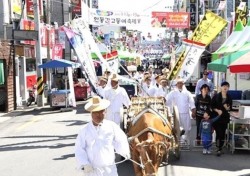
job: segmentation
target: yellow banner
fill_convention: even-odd
[[[227,21],[222,18],[216,14],[210,11],[206,11],[206,13],[202,20],[196,28],[192,36],[191,40],[193,40],[193,41],[205,44],[207,47],[216,37],[224,28],[227,24]],[[180,56],[175,64],[175,65],[171,70],[168,77],[170,79],[168,80],[172,80],[175,79],[182,66],[183,62],[185,61],[186,57],[185,53],[186,49],[184,49],[184,50]]]
[[[206,13],[202,20],[196,28],[192,36],[191,40],[205,44],[206,46],[210,44],[216,37],[224,28],[227,24],[227,21],[221,17],[214,13],[210,11],[206,11]]]

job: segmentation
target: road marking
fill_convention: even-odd
[[[30,120],[32,121],[27,122],[22,125],[21,125],[15,130],[19,131],[29,126],[38,121],[42,119],[41,115],[40,117],[34,117]]]

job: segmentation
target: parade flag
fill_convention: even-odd
[[[184,39],[183,42],[184,45],[186,45],[186,51],[185,49],[184,59],[181,67],[179,71],[178,72],[177,77],[179,77],[186,81],[191,77],[194,71],[194,69],[197,65],[201,56],[205,49],[205,44],[200,43],[196,42],[186,39]]]
[[[183,47],[182,52],[174,66],[171,70],[169,77],[170,81],[178,76],[180,76],[186,79],[189,75],[190,76],[189,72],[191,73],[193,71],[188,71],[188,73],[184,72],[183,67],[187,70],[187,66],[192,69],[197,65],[199,58],[204,50],[203,45],[204,43],[204,46],[208,46],[224,28],[227,24],[227,21],[222,18],[216,14],[210,11],[207,11],[202,20],[196,28],[191,38],[192,42],[192,47],[188,44],[190,40],[185,40],[186,42],[185,47]],[[195,57],[195,61],[189,61],[190,55],[191,53],[191,57]],[[189,63],[192,63],[192,66],[189,66]],[[191,52],[196,52],[194,53]]]
[[[73,29],[73,26],[70,27],[72,28],[70,29],[66,27],[64,27],[64,30],[69,40],[71,45],[74,49],[77,56],[78,61],[81,65],[82,70],[85,75],[86,73],[88,77],[91,85],[95,88],[98,81],[95,71],[94,63],[93,62],[91,56],[91,52],[89,51],[89,47],[84,39],[84,36],[81,34],[75,34],[71,29]]]
[[[191,40],[193,40],[193,41],[205,44],[207,47],[216,37],[224,28],[227,24],[227,21],[221,17],[214,13],[210,11],[207,11],[205,15],[195,30],[192,36]]]

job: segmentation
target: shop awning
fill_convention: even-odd
[[[248,51],[241,51],[243,52],[238,52],[222,57],[224,58],[218,59],[210,63],[208,63],[208,70],[210,70],[220,72],[226,72],[229,65],[236,60],[241,56],[245,54]]]
[[[68,60],[62,59],[54,59],[56,60],[52,60],[48,62],[47,62],[44,64],[37,66],[40,68],[60,68],[71,67],[76,68],[80,67],[80,64],[78,63],[72,62]]]
[[[229,67],[231,73],[238,73],[249,72],[250,74],[250,52],[249,52],[245,54],[230,64]]]

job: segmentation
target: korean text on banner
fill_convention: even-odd
[[[210,44],[215,38],[223,29],[227,24],[227,21],[221,17],[214,13],[208,10],[202,20],[197,27],[194,32],[191,39],[192,40],[196,42],[202,43],[206,45],[206,46]]]
[[[75,34],[71,29],[64,27],[64,30],[69,40],[77,55],[78,61],[81,65],[81,67],[86,74],[87,74],[92,85],[95,86],[98,80],[96,75],[93,62],[91,58],[91,53],[87,50],[89,50],[87,44],[86,45],[86,41],[83,40],[83,36],[81,35]]]
[[[96,9],[89,9],[89,23],[93,25],[107,25],[126,26],[136,26],[141,25],[150,24],[150,16],[144,15],[142,15],[136,12],[117,11],[108,11]]]
[[[185,39],[184,41],[183,39],[183,44],[186,45],[187,45],[185,53],[185,58],[182,64],[182,66],[178,73],[177,78],[178,76],[180,77],[185,81],[187,81],[192,75],[194,71],[194,69],[197,65],[199,62],[200,57],[204,51],[205,49],[205,44],[203,44],[195,42]]]

